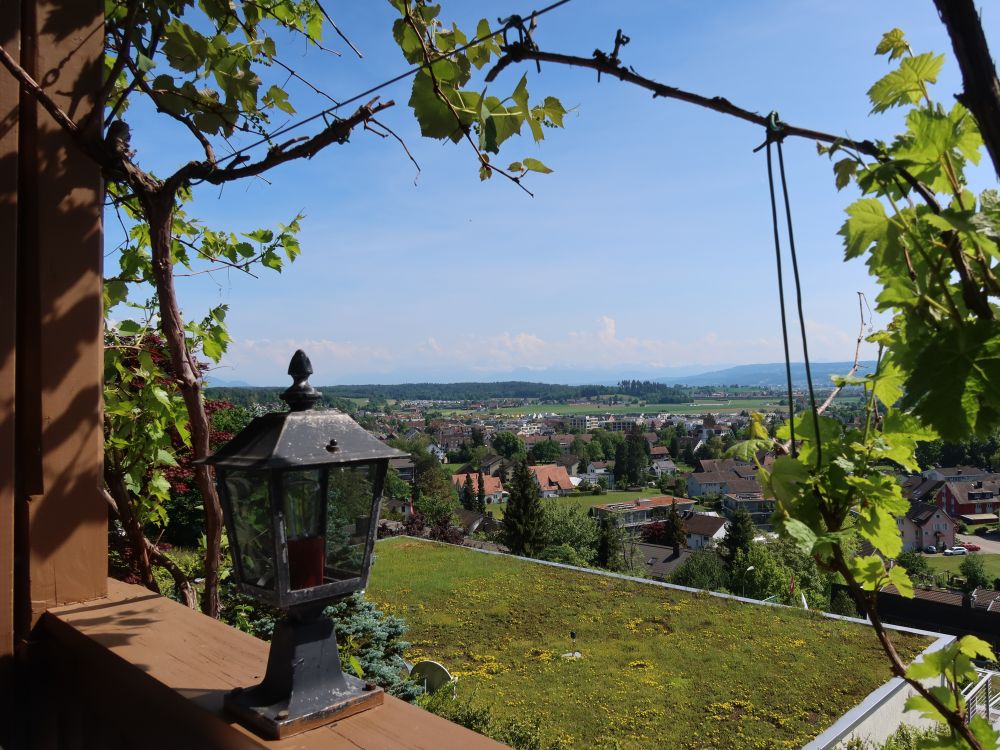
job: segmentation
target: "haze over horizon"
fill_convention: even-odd
[[[260,179],[225,187],[197,186],[189,213],[215,229],[242,232],[286,222],[302,211],[302,256],[279,275],[262,269],[258,279],[227,270],[177,280],[185,318],[198,321],[213,305],[229,304],[230,350],[209,377],[265,385],[285,383],[288,359],[297,347],[308,351],[319,383],[491,380],[614,381],[623,378],[654,378],[783,359],[764,154],[752,152],[764,137],[760,128],[717,113],[662,99],[620,82],[553,65],[511,65],[492,86],[508,93],[525,73],[533,101],[554,94],[570,109],[565,130],[547,129],[541,145],[516,136],[502,146],[502,164],[531,156],[555,170],[526,180],[533,199],[502,178],[479,182],[474,154],[467,147],[423,139],[409,107],[410,81],[402,81],[379,93],[397,103],[379,117],[402,137],[422,169],[419,174],[396,142],[361,131],[313,159],[296,161]],[[858,138],[890,138],[903,127],[899,110],[870,118],[866,90],[890,69],[873,51],[882,33],[900,26],[917,52],[948,53],[934,96],[947,103],[960,88],[958,69],[933,4],[890,0],[880,3],[689,4],[674,0],[614,4],[576,0],[540,19],[535,38],[542,49],[586,55],[611,46],[617,27],[632,38],[621,58],[646,76],[764,113],[776,108],[785,122]],[[874,305],[875,288],[861,260],[845,264],[838,231],[855,190],[836,191],[831,163],[810,141],[792,138],[784,144],[812,360],[845,362],[853,357],[858,330],[858,291]],[[335,57],[292,47],[298,72],[339,100],[388,79],[408,67],[390,35],[395,13],[387,2],[338,6],[336,23],[366,55]],[[178,124],[138,105],[127,114],[140,164],[161,174],[200,149]],[[441,16],[469,30],[479,18],[524,14],[536,5],[527,0],[446,2]],[[293,79],[287,85],[298,114],[309,114],[330,105]],[[970,169],[970,188],[980,190],[991,178],[990,167]],[[106,217],[109,249],[119,242],[114,212]],[[982,27],[995,33],[997,8],[985,6]],[[793,359],[802,358],[798,332],[792,329]]]

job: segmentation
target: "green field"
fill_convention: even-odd
[[[939,554],[924,556],[932,570],[936,572],[943,571],[960,575],[960,565],[967,556],[946,556]],[[990,580],[1000,577],[1000,555],[996,554],[970,553],[970,556],[978,556],[983,562],[986,573]]]
[[[643,491],[628,492],[624,491],[609,491],[602,495],[584,494],[578,494],[574,493],[563,497],[542,499],[542,505],[555,502],[577,505],[585,509],[598,505],[610,503],[633,502],[638,499],[658,496],[662,494],[657,488],[650,488]],[[488,504],[487,511],[492,511],[493,516],[497,519],[502,519],[506,509],[507,503]]]
[[[367,596],[409,623],[410,661],[426,658],[440,661],[458,677],[458,697],[489,707],[501,718],[540,719],[543,744],[559,739],[560,747],[635,750],[671,748],[756,748],[801,747],[892,675],[870,629],[791,608],[769,608],[537,564],[518,559],[402,537],[379,542]],[[910,635],[892,636],[907,662],[929,641]],[[563,660],[560,655],[573,649],[569,631],[576,630],[581,660]]]
[[[734,399],[730,400],[700,400],[694,403],[674,404],[629,404],[619,405],[597,404],[531,404],[515,407],[508,407],[492,410],[488,413],[512,416],[543,412],[564,416],[577,415],[590,415],[654,413],[666,412],[675,414],[738,413],[743,410],[752,411],[779,411],[783,408],[773,399]],[[449,409],[442,413],[453,416],[461,416],[478,412],[460,409]]]

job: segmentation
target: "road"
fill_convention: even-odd
[[[981,553],[988,554],[1000,554],[1000,535],[993,533],[988,537],[977,535],[956,535],[956,543],[961,542],[970,542],[981,546]]]

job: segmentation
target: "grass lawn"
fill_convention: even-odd
[[[609,491],[602,495],[584,494],[575,493],[559,498],[542,498],[543,505],[556,502],[577,505],[585,509],[601,504],[627,502],[633,502],[638,499],[654,497],[662,494],[657,488],[650,488],[643,491],[628,492],[624,491]],[[503,518],[508,503],[487,504],[487,511],[492,511],[494,517],[499,520]]]
[[[967,556],[944,556],[940,554],[923,555],[933,571],[937,572],[942,571],[960,575],[960,565]],[[991,581],[995,578],[1000,577],[1000,555],[996,554],[970,553],[968,556],[977,556],[983,561],[986,574]]]
[[[871,631],[864,626],[830,620],[801,610],[757,606],[547,566],[409,538],[380,541],[367,596],[409,623],[410,659],[429,658],[443,662],[458,678],[458,696],[492,708],[498,716],[540,720],[544,743],[559,739],[566,748],[620,748],[627,750],[674,748],[757,748],[800,747],[891,676]],[[907,662],[929,642],[915,636],[892,636]],[[581,660],[562,660],[559,655],[572,649],[568,631],[577,631],[576,647],[585,655]]]

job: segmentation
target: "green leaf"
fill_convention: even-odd
[[[725,451],[725,456],[735,458],[746,461],[754,461],[759,451],[768,451],[774,447],[774,442],[769,438],[764,439],[758,438],[753,438],[743,441],[738,441]]]
[[[894,28],[883,35],[875,50],[875,54],[880,55],[890,54],[890,60],[898,59],[908,52],[910,48],[905,38],[904,32],[898,28]]]
[[[848,559],[847,563],[851,573],[864,590],[870,591],[876,590],[885,578],[885,569],[881,558],[877,554],[867,556],[859,556]]]
[[[972,431],[982,434],[996,426],[1000,420],[1000,335],[989,321],[978,321],[971,324],[946,327],[927,335],[909,368],[910,374],[902,404],[903,408],[912,408],[923,421],[931,426],[947,441],[961,441]]]
[[[808,479],[809,473],[807,468],[797,459],[790,456],[779,456],[774,462],[768,482],[771,493],[776,500],[789,505],[798,493],[801,485]]]
[[[973,635],[966,635],[961,638],[958,643],[959,652],[973,659],[982,659],[990,661],[995,661],[995,657],[991,647],[987,642]]]
[[[781,524],[782,530],[795,542],[797,547],[804,553],[811,553],[817,540],[817,535],[803,522],[793,518],[782,520]]]
[[[856,159],[852,157],[848,157],[838,161],[834,165],[834,171],[836,176],[835,183],[838,190],[842,189],[850,183],[857,170],[859,165]]]
[[[176,18],[166,24],[162,49],[172,67],[182,72],[194,72],[203,66],[208,56],[209,48],[209,41],[192,27]]]
[[[156,456],[157,456],[156,461],[157,463],[174,467],[179,466],[174,456],[171,452],[158,448]]]
[[[906,598],[913,598],[914,591],[912,582],[907,572],[902,566],[894,565],[889,571],[888,578],[888,582],[896,587],[899,594]]]
[[[522,161],[526,170],[546,174],[551,173],[554,171],[538,160],[533,158],[526,158]]]
[[[265,103],[271,105],[288,114],[294,114],[295,110],[288,100],[288,94],[282,89],[275,85],[271,85],[265,96]]]
[[[905,375],[899,366],[892,360],[891,356],[886,356],[879,365],[877,376],[873,376],[874,380],[874,394],[882,404],[891,408],[903,396],[903,386]]]
[[[849,217],[842,226],[838,233],[844,237],[845,253],[845,260],[849,260],[860,256],[866,252],[871,245],[885,241],[889,225],[889,221],[881,202],[871,198],[863,198],[850,205],[846,210]]]
[[[935,82],[944,60],[944,56],[935,56],[932,52],[902,59],[898,69],[891,72],[875,83],[867,92],[872,105],[872,113],[882,112],[890,108],[906,104],[915,104],[921,99],[926,89],[926,84]]]
[[[364,677],[364,673],[360,662],[354,654],[348,654],[348,661],[350,665],[352,670],[358,678],[363,679]]]

